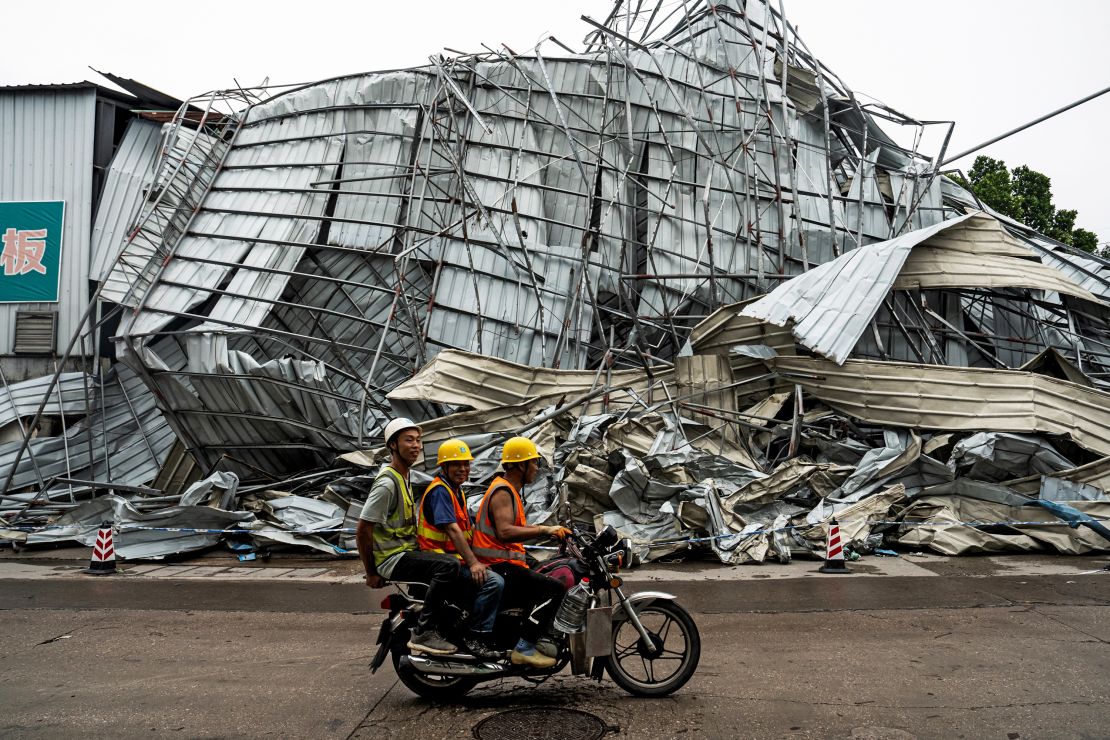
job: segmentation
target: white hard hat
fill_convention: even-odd
[[[383,434],[387,444],[398,433],[407,429],[415,429],[420,431],[420,426],[410,419],[403,417],[399,417],[388,422],[384,429]]]

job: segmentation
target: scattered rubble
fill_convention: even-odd
[[[703,4],[659,15],[642,5],[594,22],[583,53],[495,51],[432,61],[426,68],[360,75],[262,93],[243,110],[226,109],[227,96],[212,95],[167,128],[154,185],[98,295],[121,319],[112,369],[5,385],[0,420],[21,435],[0,446],[0,539],[23,546],[92,539],[103,520],[116,523],[120,558],[160,558],[223,544],[243,554],[282,545],[350,555],[355,518],[384,452],[372,444],[391,414],[423,418],[427,458],[446,437],[464,437],[477,456],[468,490],[472,507],[495,471],[501,440],[526,433],[548,454],[552,466],[524,493],[529,520],[615,526],[632,538],[642,561],[707,555],[727,564],[780,562],[821,553],[834,515],[849,550],[859,555],[924,547],[948,555],[1051,549],[1066,555],[1110,548],[1110,337],[1110,266],[991,213],[939,169],[943,157],[900,146],[878,123],[920,130],[927,125],[883,107],[865,106],[812,55],[772,3]],[[56,436],[38,436],[47,417],[65,420],[95,408]],[[197,470],[177,476],[169,468],[188,455]]]

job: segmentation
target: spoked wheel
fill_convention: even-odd
[[[680,688],[693,676],[700,658],[700,638],[696,625],[686,610],[676,603],[664,600],[636,608],[636,613],[651,638],[650,643],[643,640],[634,625],[627,618],[614,623],[613,647],[606,666],[607,672],[620,687],[635,695],[651,697],[667,696]]]
[[[423,674],[416,670],[410,665],[401,663],[401,657],[409,654],[408,647],[393,650],[392,658],[395,672],[401,682],[410,690],[423,698],[435,701],[451,701],[461,698],[477,685],[477,681],[463,676],[436,676]]]

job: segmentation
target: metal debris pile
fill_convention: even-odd
[[[1108,547],[1100,533],[1110,475],[1110,266],[988,211],[941,169],[946,152],[920,149],[932,125],[858,97],[810,52],[774,2],[617,4],[604,22],[586,19],[589,34],[578,52],[554,38],[523,55],[507,48],[432,60],[427,67],[344,77],[292,88],[245,91],[204,96],[167,125],[148,193],[96,295],[102,324],[116,322],[114,376],[91,368],[87,420],[54,437],[38,436],[77,391],[58,375],[35,386],[44,403],[12,400],[22,438],[0,446],[5,538],[28,543],[95,537],[98,516],[120,523],[120,556],[156,557],[226,542],[246,552],[285,544],[348,553],[355,514],[381,456],[380,427],[393,414],[424,420],[427,451],[449,436],[464,436],[478,452],[471,492],[476,497],[494,472],[499,443],[512,433],[532,435],[551,456],[552,469],[526,493],[530,517],[613,524],[634,537],[644,561],[702,550],[727,563],[781,561],[821,546],[833,515],[856,552],[919,546],[950,554],[1046,548],[1072,553]],[[105,414],[130,422],[137,433],[117,437]]]

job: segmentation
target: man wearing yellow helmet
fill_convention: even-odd
[[[467,444],[462,439],[448,439],[440,445],[437,456],[439,472],[425,491],[417,512],[417,544],[421,551],[455,554],[465,565],[463,576],[468,575],[477,592],[474,598],[470,628],[472,636],[463,639],[468,652],[482,659],[499,659],[503,654],[494,647],[492,632],[504,585],[504,579],[478,560],[470,546],[473,528],[462,487],[469,477],[473,457]]]
[[[556,662],[554,658],[537,651],[535,644],[549,627],[565,590],[560,582],[530,569],[525,556],[524,541],[543,536],[566,537],[567,530],[561,527],[528,525],[520,491],[538,477],[540,454],[534,443],[525,437],[514,437],[504,443],[501,460],[505,474],[494,478],[482,500],[475,523],[471,546],[480,561],[487,564],[505,579],[507,591],[512,597],[521,599],[529,616],[522,623],[520,638],[510,657],[513,664],[550,668]]]

